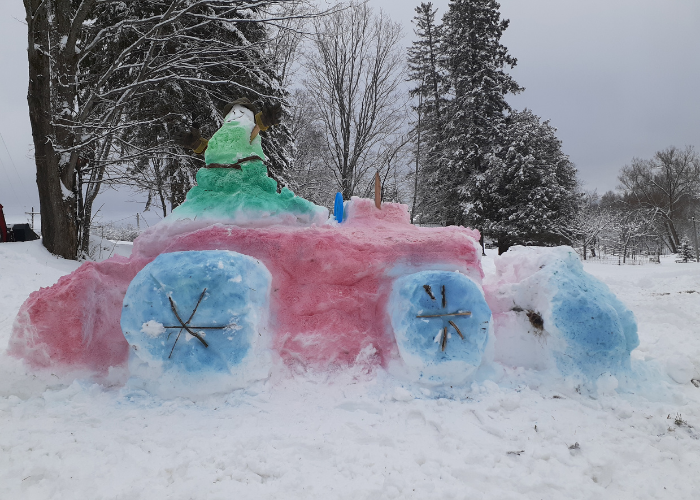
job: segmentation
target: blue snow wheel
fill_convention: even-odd
[[[476,369],[480,366],[490,331],[491,313],[480,287],[468,277],[458,272],[434,271],[424,271],[398,278],[393,287],[389,304],[391,320],[401,358],[415,380],[432,384],[458,384],[466,382]]]
[[[160,255],[140,271],[131,282],[124,299],[121,320],[122,330],[135,355],[151,367],[188,373],[205,372],[229,372],[251,361],[257,349],[264,349],[264,321],[268,314],[271,277],[266,267],[254,258],[229,251],[185,251]]]

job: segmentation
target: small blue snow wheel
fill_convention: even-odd
[[[424,271],[398,278],[393,287],[389,304],[391,320],[401,358],[415,380],[436,385],[464,383],[480,365],[490,331],[491,313],[480,287],[468,277],[458,272],[434,271]]]

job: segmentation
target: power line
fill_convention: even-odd
[[[2,140],[2,142],[6,150],[11,163],[20,182],[22,189],[28,194],[29,191],[26,188],[15,164],[10,153],[3,136],[1,132],[0,133],[0,140]]]
[[[0,165],[5,173],[11,189],[13,194],[14,199],[18,206],[21,206],[21,202],[20,204],[19,201],[16,189],[15,189],[4,163],[0,157]]]

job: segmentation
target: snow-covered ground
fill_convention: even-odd
[[[76,268],[76,264],[51,257],[38,242],[0,244],[0,499],[171,499],[290,498],[543,499],[700,499],[700,391],[689,380],[700,375],[700,265],[663,261],[661,265],[619,266],[586,263],[586,270],[605,282],[636,313],[641,346],[632,353],[637,369],[648,374],[648,379],[632,391],[600,383],[598,393],[578,392],[574,384],[530,372],[506,370],[493,381],[477,382],[446,399],[401,383],[380,371],[368,373],[360,368],[332,374],[291,374],[276,369],[274,379],[247,390],[195,400],[179,399],[162,400],[131,386],[106,388],[85,382],[62,387],[54,378],[28,373],[20,362],[4,355],[14,317],[28,294]],[[483,262],[486,272],[493,271],[492,254]]]

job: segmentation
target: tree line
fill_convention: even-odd
[[[402,27],[366,2],[340,3],[324,10],[302,0],[25,0],[29,39],[29,103],[37,169],[44,246],[67,259],[87,256],[95,199],[102,189],[124,185],[146,194],[146,209],[157,210],[164,216],[183,201],[204,158],[177,146],[170,138],[177,125],[196,126],[208,138],[221,126],[223,105],[242,96],[261,105],[281,102],[285,111],[283,125],[262,134],[269,175],[308,200],[330,207],[336,190],[345,197],[371,195],[376,171],[380,174],[384,200],[408,204],[413,223],[437,225],[459,224],[475,227],[505,250],[511,245],[569,243],[590,251],[610,223],[593,236],[577,225],[593,220],[588,214],[623,209],[652,224],[665,245],[677,249],[683,238],[691,190],[675,187],[663,208],[659,192],[648,189],[649,182],[661,185],[659,159],[635,161],[621,173],[622,194],[606,194],[600,199],[580,191],[575,167],[563,151],[553,126],[530,110],[512,110],[505,97],[525,90],[506,72],[518,63],[500,40],[509,23],[501,18],[496,0],[451,0],[440,23],[430,2],[416,6],[415,39],[406,53],[402,46]],[[629,242],[640,241],[635,228]]]
[[[668,253],[692,255],[697,259],[697,223],[695,215],[700,207],[700,155],[691,147],[679,148],[672,146],[657,152],[651,159],[635,158],[620,170],[618,177],[619,185],[615,192],[609,191],[601,196],[594,192],[584,194],[574,218],[560,221],[556,231],[579,250],[584,259],[602,252],[619,255],[623,263],[629,255],[637,254],[658,255]]]

